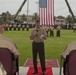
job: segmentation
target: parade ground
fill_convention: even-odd
[[[68,44],[69,43],[76,40],[76,32],[73,32],[73,30],[61,30],[61,33],[60,37],[56,37],[56,30],[54,30],[54,37],[50,37],[48,32],[48,36],[47,40],[44,41],[45,45],[45,52],[46,60],[52,61],[48,63],[45,64],[47,65],[49,66],[46,66],[47,69],[46,74],[49,75],[50,75],[51,72],[51,75],[59,75],[60,73],[60,56],[61,54],[65,49]],[[26,31],[26,29],[23,31],[22,30],[18,31],[17,30],[15,31],[11,30],[13,31],[5,31],[3,35],[13,40],[16,44],[20,54],[19,59],[19,75],[30,75],[28,74],[32,75],[33,66],[31,72],[30,69],[31,67],[30,63],[33,63],[31,61],[27,62],[27,58],[28,60],[30,58],[32,61],[32,39],[31,41],[29,37],[32,29],[29,29],[29,31]],[[42,75],[41,69],[40,71],[39,69],[39,74],[37,75]],[[52,64],[51,65],[50,67],[48,64]],[[61,74],[63,75],[63,73]],[[39,57],[38,58],[39,60]],[[55,61],[56,60],[58,61]]]
[[[60,55],[65,49],[68,43],[69,43],[76,40],[76,33],[74,32],[72,31],[74,30],[61,30],[61,36],[60,37],[56,37],[56,30],[54,30],[54,37],[50,37],[48,33],[48,37],[47,40],[44,41],[45,45],[45,51],[46,59],[57,59],[60,64]],[[26,31],[26,28],[25,31],[5,31],[3,35],[13,40],[16,44],[20,54],[19,59],[19,65],[22,66],[23,66],[25,62],[27,59],[28,58],[32,58],[32,39],[31,41],[29,37],[32,29],[29,29],[29,31]]]

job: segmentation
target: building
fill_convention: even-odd
[[[65,19],[55,18],[55,25],[60,25],[65,24]]]

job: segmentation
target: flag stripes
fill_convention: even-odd
[[[54,0],[39,0],[39,15],[40,21],[40,25],[54,25]]]

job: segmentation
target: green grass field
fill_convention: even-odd
[[[61,30],[61,37],[56,37],[56,31],[57,30],[54,30],[54,34],[55,36],[53,37],[48,37],[47,40],[44,41],[45,45],[45,51],[46,59],[58,59],[60,62],[60,55],[65,49],[65,48],[67,45],[69,43],[76,40],[76,33],[75,33],[71,30]],[[26,31],[5,31],[3,35],[7,37],[12,39],[16,44],[20,53],[19,63],[21,67],[23,65],[27,58],[32,58],[32,39],[31,41],[29,37],[30,35],[31,29],[28,31],[24,30]]]

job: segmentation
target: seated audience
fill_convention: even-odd
[[[70,56],[68,56],[71,51],[76,50],[76,41],[69,43],[64,52],[62,52],[61,56],[64,60],[62,61],[64,62],[63,65],[63,73],[65,74],[66,65],[68,61],[68,57]]]
[[[73,50],[76,50],[76,41],[69,43],[67,47],[64,52],[63,51],[61,55],[63,59],[66,59],[66,56],[70,54],[69,53]]]
[[[19,53],[15,44],[12,40],[4,36],[3,35],[4,29],[4,25],[0,25],[0,47],[3,48],[8,48],[14,55],[15,59],[18,58],[19,54]]]

